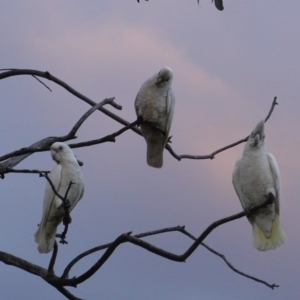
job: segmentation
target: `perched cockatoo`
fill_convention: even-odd
[[[157,168],[161,168],[163,164],[163,151],[168,139],[174,112],[175,100],[175,95],[171,87],[173,76],[173,71],[168,67],[164,67],[157,73],[144,82],[139,91],[136,97],[135,104],[136,115],[141,119],[141,131],[147,143],[147,161],[148,165]]]
[[[264,140],[265,136],[264,129],[265,120],[261,120],[256,126],[249,137],[243,152],[242,158],[236,162],[234,169],[232,178],[234,187],[237,194],[244,209],[250,208],[266,201],[269,193],[273,194],[275,202],[259,210],[248,217],[253,229],[253,245],[257,250],[264,251],[274,249],[282,245],[287,238],[279,221],[280,201],[280,174],[278,165],[274,156],[266,151]]]
[[[64,143],[57,142],[52,144],[50,149],[52,158],[58,163],[48,175],[55,188],[55,189],[60,196],[64,197],[71,181],[73,183],[68,193],[67,198],[69,201],[69,211],[71,211],[82,197],[84,192],[84,187],[82,175],[80,167],[74,154],[70,147]],[[35,242],[38,243],[38,251],[41,253],[49,253],[53,248],[55,240],[57,227],[62,222],[65,212],[62,200],[56,196],[49,182],[47,181],[44,195],[43,212],[42,218],[38,229],[35,235]]]

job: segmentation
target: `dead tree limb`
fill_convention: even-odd
[[[225,255],[220,253],[209,246],[205,243],[203,242],[200,244],[212,253],[218,256],[224,260],[228,267],[238,274],[245,277],[263,284],[272,289],[276,288],[274,287],[279,287],[279,285],[273,284],[269,284],[269,283],[265,281],[255,277],[247,274],[239,270],[231,264],[229,260],[227,259]],[[185,230],[185,228],[180,228],[180,230],[178,230],[195,241],[198,239],[192,235],[192,234]]]
[[[98,271],[101,267],[110,257],[119,245],[123,243],[128,242],[145,249],[155,254],[174,261],[181,262],[185,261],[214,229],[221,225],[248,215],[274,202],[274,198],[269,197],[265,202],[250,209],[217,221],[208,226],[198,238],[193,238],[194,242],[183,254],[177,255],[159,248],[139,238],[166,232],[176,231],[185,232],[184,226],[180,226],[149,232],[134,236],[129,233],[122,234],[112,243],[94,248],[89,250],[89,254],[94,253],[94,249],[99,248],[95,251],[100,251],[100,247],[107,250],[94,265],[80,276],[69,279],[68,274],[73,265],[80,260],[80,256],[87,256],[87,251],[76,258],[69,263],[64,272],[62,277],[57,277],[54,273],[20,258],[10,254],[0,251],[0,261],[6,264],[14,266],[35,275],[40,277],[53,286],[69,299],[78,299],[63,287],[70,286],[75,287],[88,279]],[[238,273],[248,278],[264,284],[273,289],[278,286],[275,284],[269,284],[264,281],[239,271]],[[49,266],[50,270],[54,268]]]
[[[97,247],[83,253],[70,262],[64,271],[60,283],[65,286],[75,286],[85,281],[98,271],[119,245],[123,243],[128,242],[140,247],[162,257],[173,261],[184,262],[198,247],[213,230],[221,225],[246,216],[274,202],[274,197],[269,197],[264,203],[255,206],[247,211],[244,211],[226,218],[216,221],[209,226],[203,232],[183,254],[177,255],[159,248],[147,242],[142,240],[136,236],[131,235],[131,233],[122,234],[112,243]],[[81,275],[72,279],[67,279],[70,269],[83,257],[103,249],[107,249],[103,255],[100,258],[91,268]],[[151,235],[161,233],[157,231],[146,234]],[[181,231],[180,227],[171,229],[174,231]],[[273,288],[277,286],[277,285],[268,284],[267,286]],[[164,232],[171,231],[170,229],[165,229]],[[249,275],[249,279],[256,278]],[[257,281],[263,283],[259,278]]]
[[[64,142],[76,138],[75,134],[84,121],[96,110],[100,108],[105,105],[109,104],[118,109],[122,109],[118,104],[114,103],[114,98],[104,99],[104,100],[97,104],[83,115],[80,119],[73,127],[67,135],[60,137],[51,137],[45,138],[33,144],[29,147],[20,149],[7,154],[0,157],[0,174],[5,174],[11,169],[23,160],[33,153],[37,152],[48,151],[51,145],[55,142]]]
[[[181,161],[179,160],[183,159],[193,159],[197,160],[206,159],[214,159],[216,155],[222,152],[238,145],[247,141],[249,137],[249,134],[248,136],[238,141],[226,146],[219,149],[215,151],[210,154],[206,155],[177,155],[173,150],[167,143],[166,148],[177,160]],[[278,105],[277,101],[277,97],[274,97],[271,107],[266,118],[265,117],[265,122],[267,122],[271,116],[276,105]]]
[[[27,69],[14,69],[0,73],[0,80],[14,76],[23,75],[30,75],[47,79],[54,82],[64,88],[69,92],[80,99],[92,106],[96,106],[96,103],[87,97],[77,91],[71,87],[63,81],[52,75],[48,71],[44,72],[35,70]],[[190,155],[186,154],[180,155],[176,154],[176,153],[168,143],[165,148],[169,151],[171,155],[179,161],[183,159],[191,159],[195,160],[212,159],[218,154],[233,147],[242,143],[246,142],[249,136],[240,140],[227,146],[221,148],[207,155]],[[123,119],[109,111],[102,106],[97,109],[106,115],[119,123],[125,126],[124,128],[130,129],[141,136],[141,132],[136,126],[130,126],[131,123]],[[82,143],[71,145],[74,147],[80,147],[92,145],[109,141],[116,141],[113,139],[109,139],[115,134],[111,134],[104,138]],[[265,120],[266,121],[269,119],[275,107],[278,103],[276,101],[277,97],[275,97],[272,103],[271,108]],[[13,167],[18,163],[16,163],[11,166],[4,166],[0,162],[0,174],[4,174],[3,169],[8,169]],[[28,148],[32,150],[25,150],[28,151],[32,151],[31,153],[39,151],[47,151],[45,150],[39,150],[35,151],[31,148],[40,147],[34,144]],[[0,157],[0,161],[3,161],[7,157],[11,157],[11,153],[7,154],[7,155]],[[23,149],[17,150],[19,151]],[[12,155],[15,156],[16,154]]]
[[[78,299],[63,287],[67,286],[71,286],[75,287],[95,274],[110,257],[120,244],[127,242],[136,245],[154,254],[173,261],[182,262],[186,260],[201,244],[215,254],[223,258],[223,259],[232,270],[248,278],[264,284],[273,289],[278,285],[265,283],[266,282],[241,272],[232,266],[224,256],[203,243],[204,239],[215,229],[219,226],[231,221],[241,218],[256,210],[269,205],[274,199],[269,198],[266,202],[241,213],[216,221],[206,228],[198,238],[194,237],[186,231],[182,226],[154,231],[134,236],[129,233],[122,234],[112,243],[93,248],[79,255],[68,264],[63,273],[62,277],[57,277],[54,273],[54,266],[57,252],[57,247],[53,254],[47,270],[10,254],[4,252],[0,252],[0,259],[3,263],[17,267],[42,278],[54,287],[69,299]],[[27,148],[23,148],[0,157],[0,174],[11,172],[18,173],[37,173],[41,174],[39,170],[17,170],[11,169],[17,164],[31,154],[36,152],[47,151],[52,143],[59,141],[66,141],[76,138],[76,133],[82,124],[95,110],[99,110],[114,120],[125,126],[116,132],[100,139],[69,145],[73,148],[88,146],[107,141],[115,141],[115,138],[129,129],[141,135],[140,130],[136,127],[138,121],[130,123],[102,107],[108,103],[117,109],[122,109],[119,105],[114,102],[114,98],[106,99],[97,104],[85,96],[81,94],[59,79],[53,76],[48,72],[44,72],[33,70],[20,70],[16,69],[0,73],[0,80],[9,77],[19,75],[31,75],[49,89],[38,77],[41,77],[54,82],[93,107],[82,116],[67,135],[62,137],[50,137],[39,141]],[[194,240],[193,244],[182,254],[178,255],[157,247],[141,239],[143,237],[170,231],[178,231],[188,236]],[[71,269],[80,259],[90,254],[103,249],[107,249],[104,253],[92,267],[79,276],[69,279],[68,276]],[[168,143],[166,149],[177,159],[213,159],[215,155],[239,144],[247,141],[248,137],[234,143],[219,149],[208,155],[177,155]],[[58,194],[45,171],[43,174],[49,182],[54,192],[62,201],[66,200],[68,191],[64,197]],[[275,98],[265,121],[269,119],[277,103]]]

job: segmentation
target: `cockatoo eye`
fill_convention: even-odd
[[[59,146],[59,151],[63,151],[63,147],[61,146]]]

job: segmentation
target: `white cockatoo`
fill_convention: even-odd
[[[280,174],[278,165],[274,156],[266,151],[264,140],[265,139],[264,126],[265,123],[263,119],[256,126],[250,135],[244,149],[242,158],[236,162],[233,173],[232,181],[236,192],[244,209],[247,209],[266,201],[269,193],[273,194],[275,202],[251,214],[248,218],[252,226],[253,232],[253,246],[258,250],[263,251],[275,249],[283,244],[287,238],[279,221],[280,201]]]
[[[49,174],[49,178],[53,184],[57,193],[64,198],[71,181],[72,183],[71,187],[67,195],[67,199],[69,200],[69,211],[71,211],[82,197],[84,192],[84,188],[83,179],[80,167],[74,154],[70,147],[64,143],[58,142],[51,145],[50,149],[52,157],[57,163],[57,164]],[[35,242],[38,243],[38,251],[41,253],[49,253],[53,248],[55,240],[57,227],[62,222],[65,212],[63,205],[63,201],[58,197],[57,197],[48,181],[47,181],[44,195],[43,210],[42,218],[38,229],[35,235]]]
[[[144,82],[139,91],[136,97],[135,104],[136,115],[141,119],[141,131],[147,143],[147,161],[148,165],[157,168],[161,168],[163,164],[163,151],[168,139],[174,112],[175,100],[175,95],[171,86],[172,85],[173,73],[172,69],[168,67],[164,67],[157,73]]]

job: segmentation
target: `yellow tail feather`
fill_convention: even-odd
[[[278,215],[276,215],[272,225],[272,229],[270,238],[266,238],[263,232],[254,221],[252,224],[253,230],[253,245],[257,250],[262,251],[272,250],[275,249],[283,244],[287,239],[287,237],[281,225],[279,220]]]

